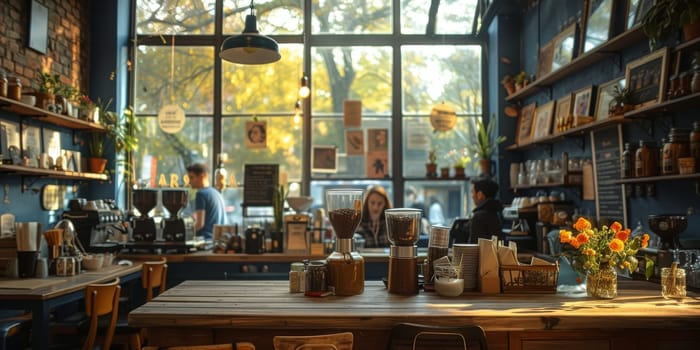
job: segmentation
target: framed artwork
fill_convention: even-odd
[[[626,15],[625,30],[628,30],[640,24],[642,20],[650,8],[653,4],[654,0],[627,0],[627,8]]]
[[[42,141],[40,127],[26,125],[22,124],[22,156],[26,159],[28,163],[26,165],[33,167],[38,167],[38,158],[41,153],[42,149]]]
[[[555,127],[552,129],[555,134],[561,130],[555,126],[563,125],[571,114],[572,108],[571,109],[572,103],[572,94],[570,93],[560,98],[556,102],[555,115],[554,119]]]
[[[367,146],[368,152],[375,151],[388,151],[388,129],[368,129],[367,131],[368,135],[367,140]]]
[[[517,135],[516,143],[520,145],[528,143],[531,139],[533,122],[534,115],[536,107],[536,103],[534,102],[523,107],[520,111],[520,115],[518,120],[518,124]]]
[[[624,88],[625,84],[625,80],[623,76],[618,78],[614,79],[600,85],[598,88],[595,111],[593,117],[598,121],[607,119],[610,114],[610,104],[613,102],[614,96],[615,87]]]
[[[561,67],[566,65],[573,60],[576,52],[576,31],[577,25],[575,22],[556,36],[552,41],[552,62],[551,71],[555,71]]]
[[[338,165],[337,148],[334,146],[312,146],[312,172],[323,173],[333,173],[337,172]]]
[[[32,0],[31,3],[29,29],[28,47],[41,53],[45,54],[47,50],[48,26],[48,11],[47,7],[41,4],[37,0]]]
[[[362,122],[362,102],[359,100],[345,100],[343,103],[343,125],[345,128],[360,127]]]
[[[284,248],[284,252],[290,254],[294,253],[303,254],[308,254],[309,244],[309,240],[306,233],[307,231],[307,222],[305,221],[298,222],[292,221],[285,221]]]
[[[20,126],[18,123],[2,120],[0,123],[0,141],[2,148],[2,153],[3,157],[2,162],[4,164],[13,164],[17,165],[21,164]]]
[[[632,61],[627,64],[625,77],[628,89],[630,90],[632,100],[636,108],[652,104],[655,104],[663,101],[664,93],[666,89],[667,73],[668,48],[664,47],[636,60]]]
[[[384,150],[380,150],[376,151],[368,151],[366,155],[366,178],[384,178],[389,177],[390,173],[388,157],[388,151]]]
[[[574,118],[579,117],[591,116],[591,106],[593,90],[593,86],[590,86],[574,92],[574,96],[573,113]]]
[[[364,154],[364,135],[362,130],[345,130],[345,138],[346,154],[349,156],[356,156]]]
[[[552,42],[550,42],[540,49],[538,57],[537,73],[536,79],[540,79],[544,76],[551,72],[552,64],[553,53],[553,49]]]
[[[589,0],[584,23],[585,25],[582,48],[582,53],[590,51],[607,41],[610,37],[613,26],[612,20],[616,1],[610,0]]]
[[[554,109],[555,101],[551,101],[536,108],[535,115],[534,125],[533,129],[533,139],[537,140],[550,135],[552,124],[552,118],[554,113]]]
[[[266,133],[267,127],[266,122],[262,121],[246,121],[246,129],[245,142],[246,148],[251,149],[262,149],[266,148]]]

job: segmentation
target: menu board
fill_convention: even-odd
[[[273,197],[274,191],[278,184],[279,178],[279,164],[245,164],[244,181],[243,205],[248,207],[259,206],[272,206]]]
[[[624,186],[618,183],[621,178],[621,173],[620,158],[622,150],[622,130],[620,124],[618,126],[591,132],[591,139],[596,192],[596,205],[597,219],[605,218],[614,220],[623,221],[623,226],[627,226],[626,204],[625,199]]]

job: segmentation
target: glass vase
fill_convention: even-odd
[[[587,296],[602,299],[611,299],[617,297],[617,274],[615,268],[608,264],[601,264],[598,273],[592,274],[591,273],[587,274],[586,288]]]

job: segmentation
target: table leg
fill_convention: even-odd
[[[43,301],[37,301],[32,303],[32,349],[39,350],[47,350],[49,347],[50,309]]]

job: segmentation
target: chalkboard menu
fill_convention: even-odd
[[[617,126],[597,131],[591,132],[591,139],[596,190],[596,205],[597,217],[599,220],[602,218],[613,220],[622,221],[623,225],[627,226],[626,203],[625,201],[624,186],[616,182],[620,180],[621,176],[621,171],[620,158],[622,150],[622,133],[621,126]]]
[[[273,195],[274,191],[278,184],[279,178],[279,164],[245,164],[244,181],[243,206],[249,207],[260,206],[272,206]]]

